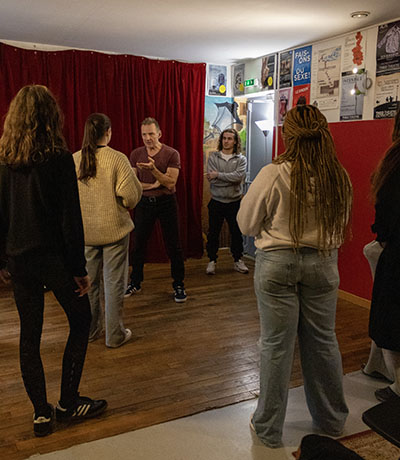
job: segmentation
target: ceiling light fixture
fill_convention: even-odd
[[[357,11],[353,12],[349,15],[353,18],[355,18],[359,19],[367,17],[371,14],[370,13],[369,11]]]

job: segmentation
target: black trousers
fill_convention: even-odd
[[[231,243],[230,250],[235,261],[237,261],[243,256],[243,240],[241,232],[237,223],[236,217],[240,206],[240,200],[229,203],[223,203],[213,199],[211,199],[208,205],[209,217],[209,229],[207,237],[207,243],[206,247],[208,256],[211,261],[216,261],[219,247],[219,235],[225,218],[227,221],[231,235]]]
[[[70,407],[76,400],[87,348],[91,316],[89,300],[87,295],[80,297],[74,292],[77,287],[72,276],[67,270],[62,256],[54,252],[41,252],[37,250],[9,259],[9,270],[12,276],[14,295],[20,319],[20,363],[23,381],[28,395],[32,402],[36,415],[43,415],[48,413],[48,407],[44,372],[40,352],[40,346],[43,322],[44,302],[44,285],[52,291],[66,314],[68,319],[70,330],[63,357],[60,401],[63,407]]]
[[[147,244],[152,232],[156,220],[159,219],[161,226],[163,238],[167,253],[171,263],[171,276],[173,279],[173,286],[183,284],[184,276],[184,261],[182,248],[180,240],[177,203],[175,195],[163,195],[159,197],[143,197],[135,209],[134,224],[135,224],[134,235],[134,248],[132,256],[132,263],[131,282],[136,286],[140,285],[143,280],[143,271]]]

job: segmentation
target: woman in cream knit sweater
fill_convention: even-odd
[[[111,137],[111,122],[105,114],[95,113],[89,116],[85,125],[82,149],[74,154],[85,237],[85,254],[87,262],[86,267],[92,282],[92,288],[89,293],[92,315],[91,327],[89,341],[95,340],[102,333],[103,323],[100,299],[100,278],[102,270],[104,279],[106,346],[113,348],[121,346],[131,338],[132,332],[124,327],[122,317],[123,299],[128,267],[128,257],[129,235],[134,226],[128,211],[134,208],[141,198],[142,188],[126,156],[122,153],[108,147]]]

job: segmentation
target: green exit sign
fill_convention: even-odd
[[[247,79],[249,80],[245,80],[244,85],[245,83],[245,87],[247,87],[254,86],[255,84],[255,79]]]

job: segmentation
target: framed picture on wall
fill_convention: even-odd
[[[227,67],[220,65],[213,65],[209,64],[208,67],[208,95],[213,96],[226,96],[227,76]]]
[[[261,79],[262,88],[265,89],[270,90],[275,88],[275,77],[276,57],[276,53],[262,58]]]

